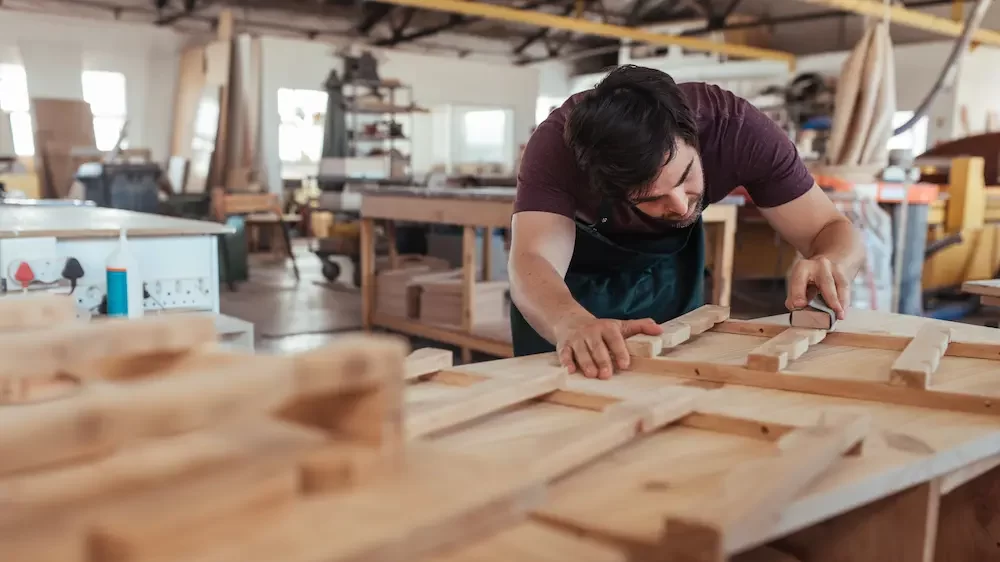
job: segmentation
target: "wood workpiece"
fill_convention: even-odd
[[[787,317],[743,322],[713,308],[693,312],[686,325],[700,333],[653,357],[635,357],[632,369],[605,381],[567,374],[552,353],[455,367],[450,352],[433,349],[411,351],[397,338],[354,335],[299,355],[259,356],[229,352],[209,343],[211,322],[169,317],[126,321],[142,337],[125,347],[83,345],[84,340],[111,341],[121,323],[85,324],[65,318],[44,329],[33,322],[59,305],[38,297],[39,314],[23,314],[29,300],[0,302],[0,312],[18,309],[24,324],[4,324],[5,338],[60,342],[59,359],[45,362],[13,355],[5,376],[28,385],[16,396],[0,394],[0,500],[11,509],[0,512],[0,552],[17,562],[204,562],[427,561],[741,562],[916,560],[975,562],[990,559],[995,541],[967,541],[1000,523],[1000,420],[990,404],[1000,396],[995,357],[982,358],[998,338],[993,330],[854,311],[835,333],[788,328]],[[929,388],[891,385],[891,369],[913,341],[950,333]],[[776,372],[748,368],[748,355],[784,335],[790,361]],[[60,379],[70,385],[60,394],[38,394]],[[64,373],[70,359],[88,366]]]

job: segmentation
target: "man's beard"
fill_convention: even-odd
[[[658,217],[662,221],[668,226],[674,228],[684,228],[692,225],[700,218],[702,211],[702,204],[704,196],[704,191],[696,196],[689,198],[688,207],[689,210],[687,215],[681,216],[672,213]]]

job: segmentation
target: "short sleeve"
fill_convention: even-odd
[[[518,173],[514,212],[535,211],[554,213],[571,218],[575,216],[576,204],[572,189],[582,174],[576,166],[572,153],[563,141],[561,129],[556,123],[543,122],[531,136],[522,156]]]
[[[745,100],[741,100],[745,108],[743,121],[738,134],[739,138],[735,145],[741,154],[737,182],[744,186],[757,207],[776,207],[797,199],[811,189],[816,182],[799,156],[795,146],[784,131],[771,119]]]

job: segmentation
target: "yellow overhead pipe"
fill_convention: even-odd
[[[595,22],[580,18],[572,18],[535,11],[518,9],[466,0],[381,0],[388,4],[425,9],[556,29],[616,39],[629,39],[635,42],[666,46],[679,46],[691,50],[717,53],[743,58],[773,60],[785,62],[794,69],[795,57],[792,53],[748,46],[723,43],[698,38],[656,33],[630,27]]]
[[[946,36],[957,37],[961,36],[964,27],[963,22],[928,14],[896,5],[885,6],[881,0],[799,0],[806,3],[838,9],[876,18],[882,18],[888,12],[890,21],[896,24],[920,29]],[[974,42],[995,46],[1000,46],[1000,32],[983,29],[979,29],[971,36]]]

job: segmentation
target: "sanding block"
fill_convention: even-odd
[[[821,296],[816,296],[806,307],[791,311],[790,316],[790,324],[792,327],[816,329],[820,329],[829,331],[834,329],[837,317],[836,312],[827,305]]]

